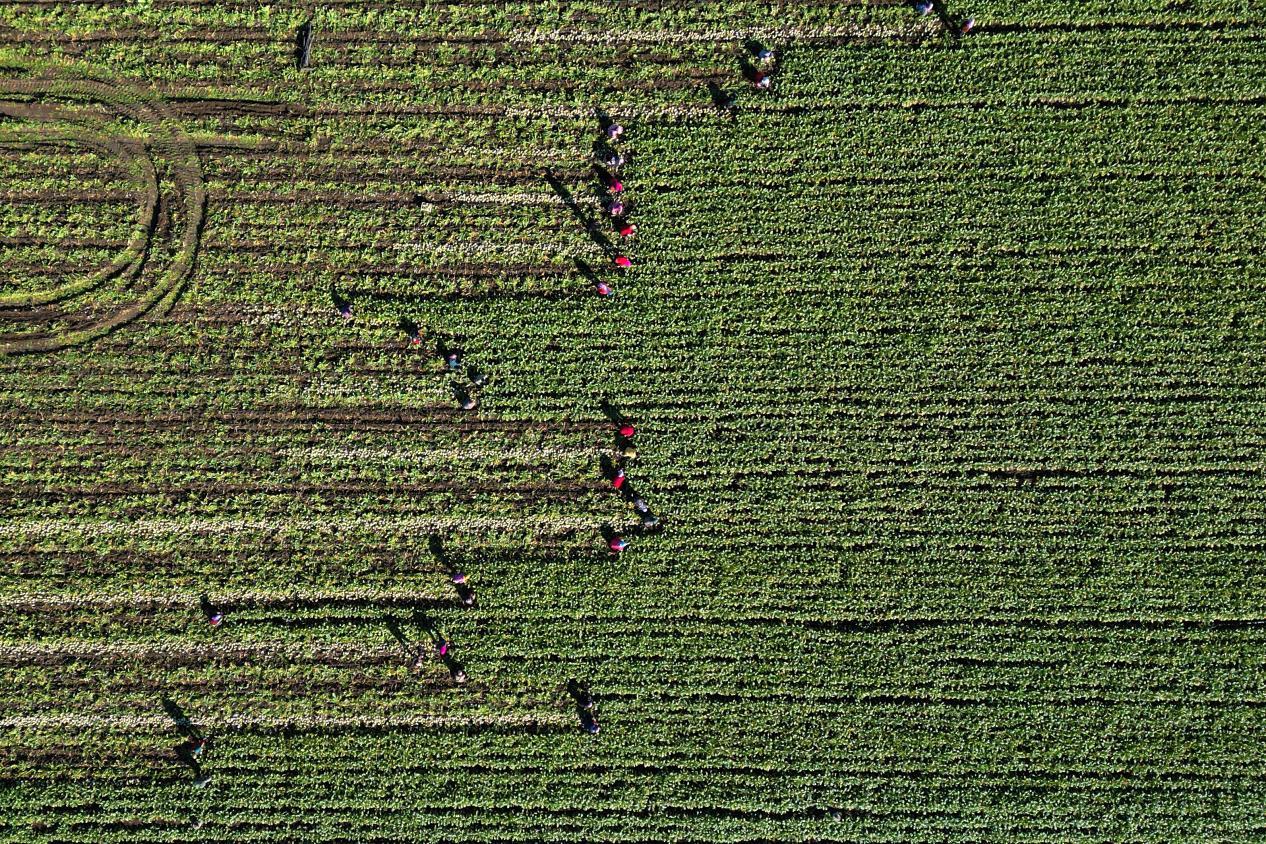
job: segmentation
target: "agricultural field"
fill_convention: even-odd
[[[0,11],[0,842],[15,842],[1233,842],[1266,840],[1266,225],[1266,7],[1225,0],[1022,0],[918,9],[886,0],[594,0],[587,2],[143,0],[14,0]],[[620,180],[630,239],[611,220],[609,178]],[[296,31],[311,23],[306,68],[296,57]]]

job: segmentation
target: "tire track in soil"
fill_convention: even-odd
[[[47,104],[58,98],[105,105],[115,113],[151,129],[149,147],[164,154],[178,193],[183,200],[184,232],[174,258],[158,276],[153,285],[130,304],[58,332],[40,331],[0,335],[0,354],[53,351],[91,341],[151,311],[160,314],[167,310],[179,295],[190,272],[201,231],[206,202],[201,169],[194,146],[173,126],[173,116],[160,102],[138,90],[116,82],[93,78],[74,67],[44,63],[32,63],[12,68],[22,76],[0,80],[0,94],[34,99],[34,105],[19,101],[6,103],[2,109],[13,119],[48,122],[86,113],[83,108],[71,109]],[[103,142],[115,155],[131,159],[144,175],[141,223],[133,243],[137,248],[100,274],[44,293],[0,300],[0,306],[38,305],[86,292],[123,272],[138,273],[144,257],[152,252],[152,239],[164,229],[158,211],[161,197],[156,169],[144,146],[131,150],[102,131]],[[61,137],[69,130],[57,129]]]
[[[44,137],[59,141],[69,139],[110,154],[123,162],[126,167],[140,172],[141,190],[138,203],[136,232],[116,258],[105,266],[81,280],[37,292],[19,292],[0,296],[0,309],[31,308],[54,303],[90,292],[106,282],[116,280],[123,282],[135,279],[141,269],[149,242],[157,222],[160,195],[157,175],[152,162],[144,153],[138,154],[130,145],[84,132],[61,130],[61,135]],[[129,199],[137,200],[136,194],[101,191],[35,191],[28,194],[23,192],[9,192],[2,197],[3,201],[18,202],[26,197],[41,204],[62,203],[114,203]],[[22,104],[16,105],[0,101],[0,113],[13,120],[43,119],[52,116],[48,110]],[[7,339],[22,335],[0,335],[0,354]]]

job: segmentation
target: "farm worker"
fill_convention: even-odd
[[[649,507],[643,499],[639,497],[634,501],[634,508],[639,513],[644,528],[653,528],[659,524],[659,519],[650,512]]]
[[[934,10],[934,4],[929,0],[920,0],[915,6],[915,10],[921,15],[925,16],[929,14]]]
[[[467,577],[465,573],[458,571],[451,574],[451,582],[455,585],[464,585],[467,581]]]
[[[612,287],[605,282],[599,281],[596,286],[597,291],[599,295],[604,297],[613,295],[614,291]]]
[[[622,488],[626,481],[626,474],[622,468],[616,471],[612,481],[613,487],[618,490]]]
[[[464,410],[471,410],[475,408],[477,404],[477,399],[473,396],[467,394],[461,404],[461,408]]]
[[[619,255],[614,258],[615,265],[623,269],[627,269],[631,267],[632,264],[630,259],[627,256]]]
[[[623,190],[623,186],[621,181],[613,178],[614,179],[609,180],[607,186],[612,193],[621,193]]]
[[[469,607],[474,605],[475,597],[473,589],[466,588],[460,591],[459,594],[463,605]]]
[[[624,165],[626,160],[624,155],[616,153],[614,153],[601,159],[603,164],[604,164],[611,169],[616,169]]]
[[[444,638],[440,636],[437,648],[438,655],[442,658],[446,657],[450,648],[449,642]]]
[[[450,369],[454,370],[459,368],[461,364],[460,358],[456,352],[449,352],[446,356],[446,361]]]
[[[771,77],[763,72],[757,72],[753,80],[754,86],[759,90],[768,90],[772,83]]]
[[[635,433],[635,429],[633,425],[625,422],[618,430],[619,436],[626,439],[630,439],[634,437]]]
[[[413,346],[419,346],[422,342],[422,337],[420,331],[414,330],[409,336],[410,344]]]
[[[613,123],[607,126],[606,132],[607,136],[610,140],[616,140],[622,135],[624,130],[622,126],[616,123]]]
[[[224,614],[220,611],[216,611],[208,617],[208,621],[212,627],[217,627],[221,625],[224,619]]]
[[[613,217],[618,217],[623,215],[625,210],[624,204],[619,199],[613,199],[606,207],[608,214]]]
[[[962,24],[960,28],[960,34],[965,35],[971,32],[975,27],[975,22],[974,18],[967,18]]]
[[[461,669],[457,669],[453,674],[454,683],[461,684],[466,683],[468,678],[466,672]]]
[[[621,225],[618,230],[619,235],[624,238],[630,238],[634,236],[636,231],[636,225],[626,222]]]
[[[588,712],[583,712],[581,718],[583,726],[588,733],[597,735],[599,732],[599,726],[596,717]]]
[[[609,542],[609,547],[612,552],[619,553],[625,550],[628,545],[628,541],[620,536],[616,535],[611,538]]]
[[[192,757],[196,760],[202,758],[207,746],[207,740],[204,738],[200,738],[196,739],[191,739],[191,748],[190,752]]]
[[[635,459],[637,456],[637,449],[629,442],[625,442],[619,445],[618,453],[626,459]]]
[[[349,321],[353,319],[352,308],[350,302],[343,301],[339,303],[338,311],[345,320],[345,321]]]
[[[472,383],[474,387],[481,388],[487,384],[488,380],[488,376],[484,373],[472,370]]]
[[[774,53],[770,50],[766,48],[762,48],[757,55],[758,60],[763,64],[766,64],[774,60]]]

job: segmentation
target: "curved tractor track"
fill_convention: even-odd
[[[117,157],[134,181],[138,217],[126,247],[103,267],[87,270],[75,277],[57,279],[44,289],[0,294],[0,313],[6,324],[24,327],[0,335],[0,354],[53,351],[91,341],[150,312],[164,313],[181,293],[192,269],[205,214],[206,196],[202,169],[193,143],[180,131],[170,111],[157,97],[133,85],[110,79],[89,67],[0,56],[0,147],[74,144]],[[160,225],[160,206],[173,210],[172,225]],[[46,306],[59,305],[59,317],[50,323]]]

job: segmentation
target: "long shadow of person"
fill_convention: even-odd
[[[461,685],[467,682],[468,678],[463,666],[450,652],[445,654],[440,658],[449,672],[451,678],[455,684]]]
[[[591,167],[602,189],[608,191],[614,191],[616,184],[622,184],[621,181],[608,170],[604,167],[594,162]]]
[[[623,162],[623,156],[607,141],[603,139],[594,142],[592,146],[593,159],[609,167],[619,167]]]
[[[175,748],[176,757],[191,769],[195,778],[201,780],[203,776],[200,758],[207,744],[206,739],[199,727],[195,725],[181,707],[169,698],[163,697],[160,703],[183,740]]]
[[[736,104],[734,96],[726,92],[714,81],[707,82],[707,89],[714,107],[726,113],[732,117]]]
[[[440,565],[445,569],[449,568],[449,563],[443,541],[442,537],[437,533],[431,533],[428,537],[428,550]]]
[[[403,332],[416,344],[421,343],[421,328],[417,322],[407,317],[402,317],[398,322],[398,328]]]
[[[624,413],[606,397],[601,399],[600,408],[601,412],[615,425],[622,425],[627,424],[629,420],[628,416]]]
[[[222,622],[224,618],[224,613],[222,608],[212,603],[205,594],[199,597],[199,607],[207,622],[214,626],[219,626]]]
[[[586,230],[592,230],[596,225],[593,217],[581,207],[573,195],[551,171],[545,170],[545,178],[550,187]]]
[[[453,385],[452,390],[454,400],[462,410],[473,410],[477,405],[477,400],[468,389],[460,385]]]
[[[595,272],[587,262],[580,258],[574,258],[574,263],[579,273],[589,282],[594,285],[598,284],[600,280]]]
[[[343,295],[332,285],[330,289],[332,303],[340,315],[349,320],[352,316],[351,301]]]
[[[568,681],[567,687],[568,693],[573,700],[577,716],[582,726],[588,732],[595,735],[598,731],[596,712],[596,704],[587,682],[583,683],[573,678]]]
[[[307,68],[310,62],[310,57],[313,38],[312,23],[310,19],[297,29],[295,37],[294,59],[298,69]]]
[[[384,624],[393,637],[407,652],[411,650],[411,646],[408,639],[403,630],[398,619],[391,615],[384,616]]]
[[[600,456],[599,464],[601,477],[609,483],[614,481],[620,469],[613,460],[608,455],[604,454]]]
[[[188,738],[201,738],[201,732],[179,705],[169,698],[163,697],[160,702],[164,710],[182,736]]]
[[[445,362],[451,370],[460,368],[463,349],[456,342],[453,338],[447,338],[440,337],[436,339],[436,352],[439,358]]]
[[[593,112],[601,130],[606,135],[615,123],[615,122],[605,110],[599,107],[595,107]]]

